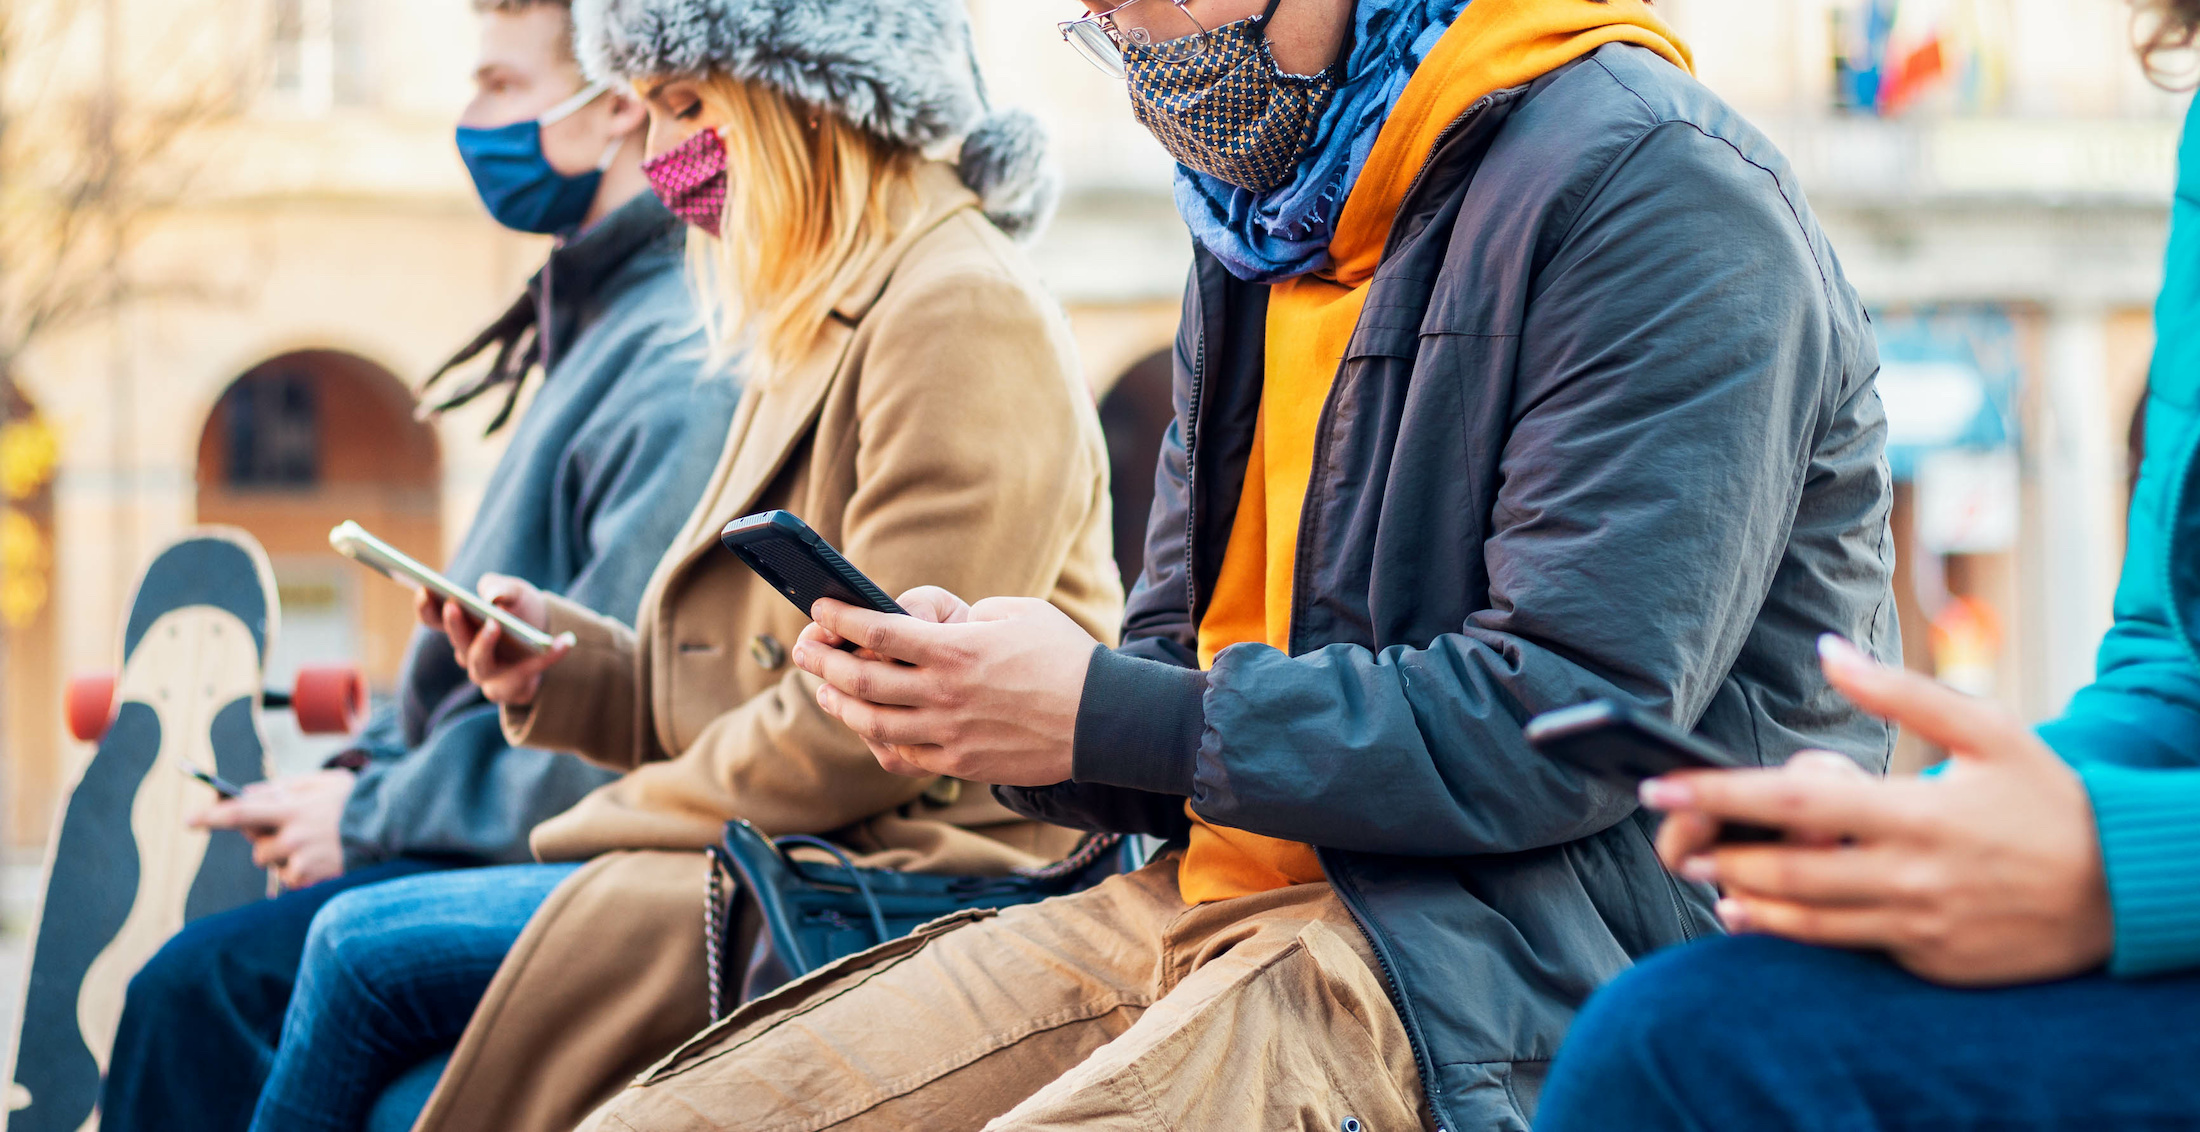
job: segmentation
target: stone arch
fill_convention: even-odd
[[[349,518],[431,565],[442,561],[441,514],[442,457],[436,432],[415,418],[412,391],[385,367],[356,354],[334,349],[300,349],[273,356],[248,368],[227,385],[202,422],[196,460],[197,522],[240,526],[261,541],[274,563],[284,611],[268,674],[278,684],[300,663],[359,663],[376,687],[388,690],[396,679],[413,623],[409,592],[379,580],[329,551],[326,533],[337,523]]]

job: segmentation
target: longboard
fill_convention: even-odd
[[[279,619],[275,582],[266,554],[248,534],[231,528],[204,528],[165,547],[145,570],[129,607],[112,710],[96,750],[72,788],[49,852],[17,1039],[9,1062],[7,1110],[0,1127],[13,1132],[91,1132],[129,980],[182,924],[262,898],[268,893],[269,877],[252,863],[250,843],[238,832],[200,832],[185,825],[186,816],[216,800],[215,792],[181,772],[194,767],[240,785],[265,779],[268,771],[258,718],[263,706],[263,672]]]

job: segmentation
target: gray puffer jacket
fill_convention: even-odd
[[[445,572],[464,586],[491,572],[515,576],[613,617],[632,620],[659,558],[693,509],[725,443],[740,388],[710,360],[683,275],[684,227],[647,191],[559,248],[533,282],[546,374],[490,479],[480,509]],[[396,703],[376,714],[360,747],[372,759],[360,773],[340,826],[348,868],[403,856],[476,864],[529,862],[528,832],[615,776],[572,755],[512,747],[504,739],[496,709],[465,676],[443,634],[422,629],[411,643]]]
[[[1324,869],[1379,955],[1441,1127],[1521,1130],[1573,1013],[1591,991],[1650,951],[1715,929],[1709,890],[1669,878],[1652,853],[1654,822],[1629,793],[1586,780],[1525,745],[1520,725],[1535,713],[1602,696],[1654,707],[1726,747],[1771,764],[1806,746],[1833,748],[1881,770],[1894,736],[1826,688],[1815,663],[1815,637],[1837,631],[1889,660],[1898,654],[1876,355],[1866,318],[1783,160],[1760,134],[1689,76],[1641,48],[1613,44],[1526,86],[1484,98],[1450,128],[1403,207],[1322,415],[1298,545],[1289,652],[1243,643],[1196,669],[1196,631],[1224,555],[1259,409],[1266,294],[1198,255],[1177,347],[1177,417],[1162,454],[1143,576],[1130,600],[1122,649],[1096,651],[1084,691],[1071,783],[998,792],[1020,812],[1073,826],[1183,836],[1185,798],[1208,821],[1318,846]]]

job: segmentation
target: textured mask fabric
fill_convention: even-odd
[[[1272,283],[1320,268],[1327,261],[1327,247],[1342,207],[1383,126],[1413,74],[1467,4],[1467,0],[1355,0],[1350,50],[1341,65],[1332,65],[1336,92],[1322,107],[1312,135],[1289,180],[1264,192],[1245,188],[1180,163],[1174,189],[1177,205],[1192,234],[1236,276],[1252,282]]]
[[[657,195],[671,213],[715,238],[720,235],[728,188],[727,155],[722,138],[715,130],[701,130],[687,141],[647,161],[642,168]]]
[[[550,165],[542,150],[540,122],[525,121],[494,128],[459,127],[456,132],[457,147],[485,207],[500,224],[517,231],[557,235],[579,227],[592,204],[601,180],[601,172],[593,170],[578,176],[566,176]]]
[[[1136,117],[1182,165],[1248,191],[1267,192],[1288,182],[1312,138],[1321,113],[1336,90],[1330,70],[1315,76],[1282,75],[1273,61],[1260,17],[1221,26],[1209,34],[1206,49],[1190,59],[1169,60],[1163,47],[1133,44],[1123,47],[1127,84]]]

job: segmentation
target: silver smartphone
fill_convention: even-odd
[[[349,519],[330,530],[329,544],[339,553],[402,584],[422,588],[460,606],[482,622],[495,622],[513,643],[528,652],[540,654],[553,647],[553,637],[422,564],[373,535]]]

